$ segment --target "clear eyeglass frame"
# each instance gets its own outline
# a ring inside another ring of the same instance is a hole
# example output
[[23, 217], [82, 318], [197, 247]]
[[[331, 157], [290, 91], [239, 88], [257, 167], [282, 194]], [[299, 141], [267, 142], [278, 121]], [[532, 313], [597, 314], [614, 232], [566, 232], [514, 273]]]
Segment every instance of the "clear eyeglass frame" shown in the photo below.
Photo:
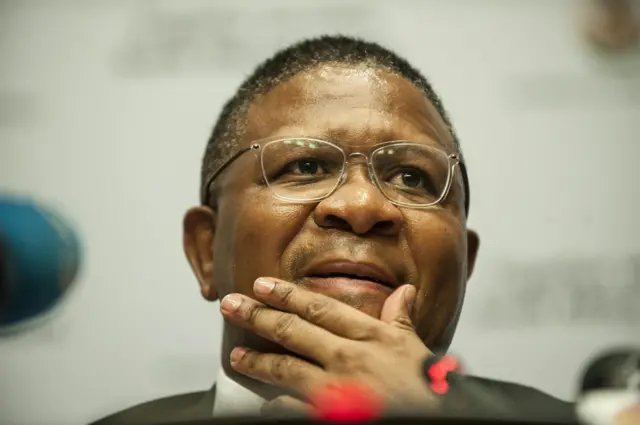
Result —
[[[283, 201], [293, 203], [314, 203], [330, 197], [345, 181], [347, 175], [346, 171], [350, 160], [355, 157], [361, 157], [365, 159], [370, 180], [383, 195], [394, 205], [419, 209], [433, 207], [442, 203], [448, 196], [454, 179], [456, 167], [460, 166], [465, 176], [464, 164], [461, 160], [458, 152], [447, 152], [442, 149], [414, 142], [401, 140], [385, 142], [347, 153], [342, 147], [325, 140], [306, 137], [286, 137], [284, 138], [257, 140], [248, 147], [241, 150], [234, 154], [213, 173], [202, 187], [201, 200], [202, 204], [208, 204], [211, 185], [230, 165], [247, 152], [253, 151], [260, 163], [262, 175], [267, 187], [273, 188], [267, 177], [264, 160], [264, 152], [273, 144], [291, 141], [302, 141], [314, 143], [320, 143], [331, 146], [341, 153], [343, 158], [343, 164], [338, 178], [334, 186], [321, 196], [306, 198], [289, 197], [281, 195], [274, 189], [273, 196]], [[441, 194], [435, 201], [428, 203], [416, 203], [400, 201], [389, 196], [382, 187], [374, 170], [371, 158], [384, 149], [402, 145], [409, 145], [439, 151], [448, 161], [448, 174]], [[360, 146], [349, 146], [350, 150]], [[369, 155], [361, 151], [370, 151]]]

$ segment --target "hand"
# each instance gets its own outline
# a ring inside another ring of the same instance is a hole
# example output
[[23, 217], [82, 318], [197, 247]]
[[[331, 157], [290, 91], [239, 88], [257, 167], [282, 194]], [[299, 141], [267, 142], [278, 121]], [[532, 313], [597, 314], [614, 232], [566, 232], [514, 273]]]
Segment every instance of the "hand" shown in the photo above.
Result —
[[388, 406], [417, 405], [424, 407], [436, 404], [436, 397], [428, 390], [421, 373], [422, 361], [431, 353], [416, 334], [409, 315], [416, 294], [414, 286], [406, 285], [399, 288], [385, 301], [379, 321], [352, 307], [326, 296], [309, 291], [287, 282], [271, 278], [261, 278], [253, 285], [257, 301], [240, 294], [230, 294], [221, 301], [221, 310], [225, 318], [241, 327], [279, 344], [288, 350], [316, 363], [312, 363], [292, 355], [257, 352], [243, 347], [235, 347], [231, 354], [231, 366], [238, 372], [255, 379], [293, 391], [307, 399], [324, 384], [338, 380], [355, 380], [369, 385], [387, 400]]
[[261, 409], [261, 414], [265, 416], [285, 416], [294, 415], [309, 416], [312, 410], [311, 405], [291, 396], [285, 395], [272, 399], [264, 404]]

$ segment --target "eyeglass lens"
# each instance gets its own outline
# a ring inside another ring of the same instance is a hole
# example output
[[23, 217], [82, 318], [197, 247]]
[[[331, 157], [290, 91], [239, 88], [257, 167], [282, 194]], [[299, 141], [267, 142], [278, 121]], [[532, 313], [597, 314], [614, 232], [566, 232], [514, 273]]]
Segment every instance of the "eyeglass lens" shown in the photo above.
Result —
[[[276, 195], [284, 199], [303, 201], [320, 199], [330, 194], [339, 183], [346, 163], [345, 151], [330, 143], [312, 139], [299, 138], [278, 140], [267, 143], [262, 149], [261, 160], [265, 179]], [[399, 142], [375, 149], [370, 156], [373, 178], [382, 192], [391, 200], [408, 204], [425, 205], [437, 202], [446, 191], [451, 167], [447, 154], [438, 149], [422, 144]]]

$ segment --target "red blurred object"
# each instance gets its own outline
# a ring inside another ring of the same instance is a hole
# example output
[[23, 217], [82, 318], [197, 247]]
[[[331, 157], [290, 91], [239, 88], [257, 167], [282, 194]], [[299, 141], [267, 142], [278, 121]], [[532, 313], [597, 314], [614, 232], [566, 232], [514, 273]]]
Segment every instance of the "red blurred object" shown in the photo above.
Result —
[[444, 381], [440, 381], [432, 382], [430, 385], [431, 390], [437, 394], [442, 395], [447, 393], [449, 389], [449, 385], [447, 381], [443, 380]]
[[431, 382], [437, 382], [446, 381], [446, 378], [448, 371], [444, 368], [440, 362], [438, 362], [429, 367], [428, 372], [427, 372]]
[[451, 371], [455, 371], [459, 368], [459, 364], [456, 358], [450, 355], [447, 355], [442, 358], [439, 362], [446, 370]]
[[368, 386], [359, 383], [351, 382], [344, 382], [342, 383], [333, 383], [326, 386], [317, 392], [311, 401], [314, 408], [314, 416], [319, 420], [331, 422], [350, 423], [365, 422], [379, 419], [384, 409], [384, 400], [374, 391]]
[[428, 368], [427, 374], [430, 381], [429, 385], [432, 391], [440, 395], [448, 393], [449, 385], [447, 381], [448, 374], [452, 372], [457, 372], [461, 369], [459, 363], [455, 357], [448, 355], [443, 357]]

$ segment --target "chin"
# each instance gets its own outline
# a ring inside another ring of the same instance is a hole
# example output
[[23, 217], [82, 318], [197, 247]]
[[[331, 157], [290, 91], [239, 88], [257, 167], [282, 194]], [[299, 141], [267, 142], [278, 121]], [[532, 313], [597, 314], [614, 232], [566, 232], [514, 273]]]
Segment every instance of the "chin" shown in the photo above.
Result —
[[[328, 296], [352, 307], [368, 315], [377, 319], [379, 319], [385, 302], [388, 297], [388, 294], [364, 294], [342, 293], [336, 294], [324, 293]], [[320, 291], [313, 291], [316, 292], [323, 293]]]

